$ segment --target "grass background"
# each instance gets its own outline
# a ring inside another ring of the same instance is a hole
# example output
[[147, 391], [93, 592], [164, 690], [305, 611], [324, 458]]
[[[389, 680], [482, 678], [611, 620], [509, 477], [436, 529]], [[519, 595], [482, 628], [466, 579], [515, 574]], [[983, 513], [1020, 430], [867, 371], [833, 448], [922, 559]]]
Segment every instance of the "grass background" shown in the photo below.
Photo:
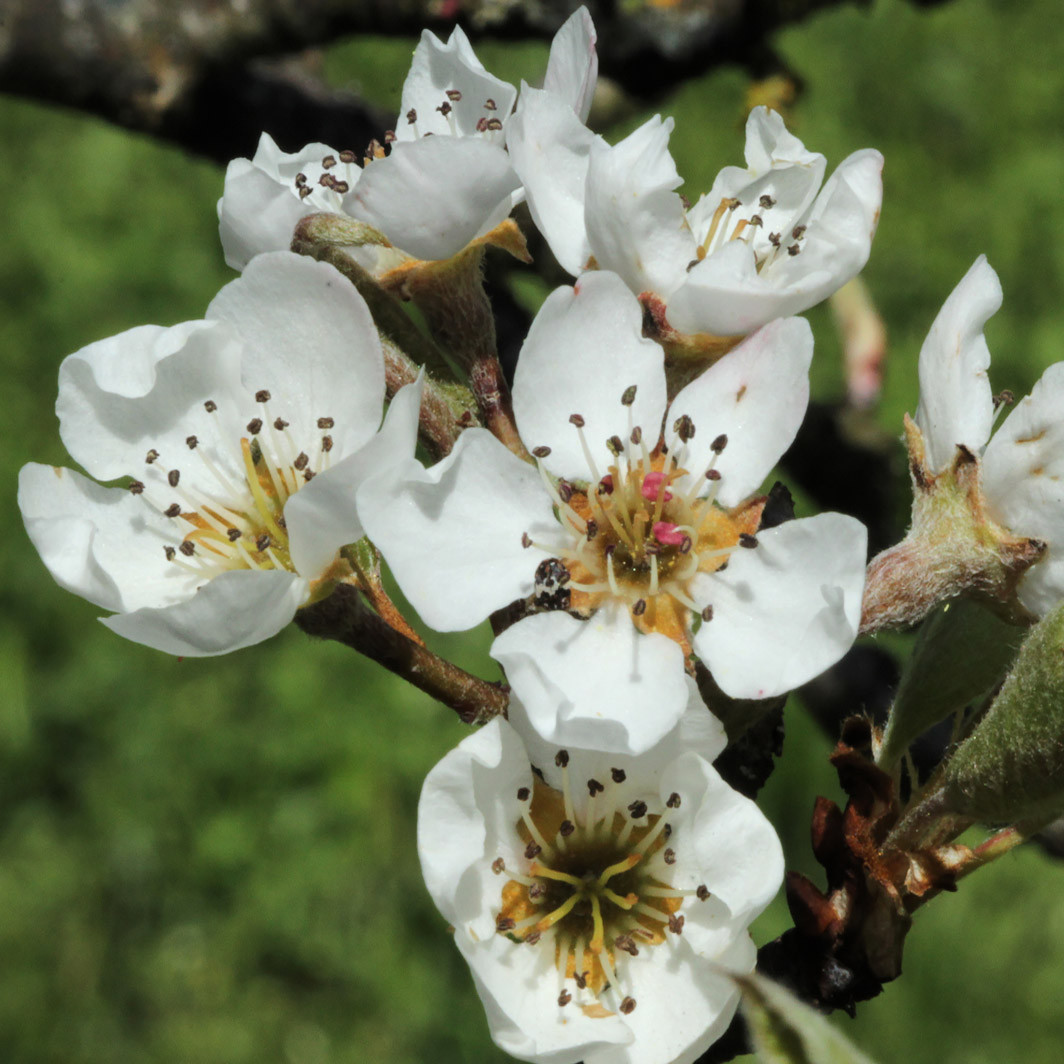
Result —
[[[192, 1064], [496, 1061], [470, 980], [420, 882], [412, 838], [422, 776], [464, 733], [448, 712], [348, 651], [288, 631], [266, 644], [219, 660], [181, 662], [123, 642], [95, 623], [96, 610], [54, 586], [25, 537], [14, 501], [16, 470], [28, 460], [64, 463], [52, 411], [58, 363], [81, 345], [139, 323], [195, 319], [230, 275], [218, 249], [213, 205], [222, 188], [220, 170], [86, 119], [7, 99], [0, 102], [0, 170], [9, 203], [0, 254], [3, 476], [0, 607], [0, 1060], [33, 1064]], [[878, 0], [869, 10], [836, 10], [780, 35], [779, 50], [807, 82], [794, 130], [833, 164], [858, 147], [877, 146], [887, 157], [883, 219], [865, 277], [890, 326], [892, 354], [880, 422], [893, 435], [916, 402], [914, 367], [919, 345], [940, 303], [979, 253], [986, 252], [1005, 285], [1005, 306], [988, 327], [994, 386], [1023, 393], [1060, 353], [1064, 251], [1064, 49], [1056, 1], [961, 0], [921, 12], [898, 0]], [[883, 1064], [976, 1064], [1001, 1061], [1058, 1062], [1064, 1037], [1064, 868], [1030, 849], [991, 866], [920, 914], [906, 950], [905, 976], [841, 1025]], [[674, 152], [693, 200], [721, 166], [741, 159], [744, 76], [727, 70], [683, 86], [662, 109], [677, 116]], [[838, 793], [824, 758], [828, 744], [792, 706], [785, 755], [763, 804], [784, 838], [790, 866], [809, 869], [806, 835], [813, 795]], [[326, 58], [330, 76], [395, 107], [412, 43], [361, 40], [338, 45]], [[816, 310], [815, 394], [839, 395], [838, 347], [826, 312]], [[482, 48], [485, 65], [502, 76], [536, 76], [545, 48]], [[489, 675], [482, 639], [441, 644]], [[778, 902], [754, 929], [760, 943], [786, 926], [785, 908]]]

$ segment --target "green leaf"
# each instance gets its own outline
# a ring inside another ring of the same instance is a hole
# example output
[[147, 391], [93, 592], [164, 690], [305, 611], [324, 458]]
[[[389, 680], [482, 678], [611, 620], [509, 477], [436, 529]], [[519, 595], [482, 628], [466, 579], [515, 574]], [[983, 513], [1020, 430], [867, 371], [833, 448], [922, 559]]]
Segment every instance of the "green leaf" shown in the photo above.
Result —
[[821, 1014], [801, 1001], [780, 985], [757, 974], [735, 978], [743, 993], [743, 1009], [750, 1031], [755, 1050], [762, 1064], [875, 1064], [872, 1060], [860, 1051]]

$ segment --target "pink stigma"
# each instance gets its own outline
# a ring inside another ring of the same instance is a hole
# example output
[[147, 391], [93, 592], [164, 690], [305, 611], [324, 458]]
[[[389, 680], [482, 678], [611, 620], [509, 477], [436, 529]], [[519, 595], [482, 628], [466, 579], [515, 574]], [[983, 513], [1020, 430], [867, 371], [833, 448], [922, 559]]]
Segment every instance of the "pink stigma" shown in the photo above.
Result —
[[[676, 524], [666, 522], [655, 522], [652, 528], [654, 538], [664, 546], [680, 546], [685, 540], [685, 535]], [[661, 476], [661, 474], [650, 474], [654, 476]]]
[[[662, 484], [665, 480], [665, 473], [655, 471], [649, 473], [644, 477], [641, 489], [642, 496], [649, 501], [656, 501]], [[672, 493], [666, 490], [663, 497], [664, 501], [670, 501], [673, 497]], [[657, 534], [656, 530], [659, 526], [655, 524], [655, 535]], [[661, 527], [674, 527], [661, 524]]]

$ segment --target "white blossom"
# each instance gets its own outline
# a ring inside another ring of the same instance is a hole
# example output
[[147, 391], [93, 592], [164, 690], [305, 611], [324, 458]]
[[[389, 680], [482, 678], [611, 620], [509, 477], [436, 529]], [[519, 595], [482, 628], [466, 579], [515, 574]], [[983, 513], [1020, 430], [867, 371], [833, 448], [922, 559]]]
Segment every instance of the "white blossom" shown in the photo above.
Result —
[[63, 442], [74, 460], [100, 482], [132, 477], [127, 487], [105, 487], [72, 470], [30, 464], [20, 474], [19, 504], [31, 539], [59, 584], [111, 612], [104, 624], [130, 639], [176, 655], [216, 655], [267, 639], [290, 621], [296, 610], [344, 571], [336, 552], [364, 534], [354, 506], [354, 490], [369, 472], [414, 449], [421, 384], [411, 385], [396, 396], [378, 435], [385, 386], [382, 351], [368, 309], [356, 290], [332, 267], [282, 251], [259, 257], [212, 301], [204, 319], [166, 328], [145, 325], [95, 343], [66, 358], [61, 368], [57, 409]]
[[784, 871], [779, 840], [755, 804], [727, 786], [710, 764], [726, 743], [719, 723], [700, 702], [690, 682], [690, 701], [680, 721], [652, 748], [637, 758], [547, 745], [528, 732], [521, 703], [511, 701], [511, 724], [498, 719], [462, 742], [428, 774], [419, 804], [418, 847], [427, 886], [471, 969], [496, 1044], [518, 1059], [553, 1064], [685, 1064], [697, 1058], [729, 1026], [739, 995], [727, 972], [750, 972], [756, 957], [747, 927], [777, 892]]
[[[292, 155], [286, 154], [264, 133], [254, 159], [238, 159], [229, 164], [219, 211], [221, 237], [228, 264], [240, 270], [255, 253], [289, 247], [294, 225], [304, 216], [322, 211], [345, 213], [378, 229], [393, 248], [367, 248], [352, 253], [369, 269], [386, 270], [407, 259], [438, 260], [451, 257], [504, 221], [524, 195], [505, 148], [505, 129], [517, 96], [515, 88], [484, 70], [461, 27], [456, 27], [446, 43], [424, 30], [402, 90], [401, 109], [395, 129], [384, 136], [388, 148], [373, 144], [364, 155], [315, 143]], [[580, 8], [560, 29], [552, 44], [543, 90], [572, 113], [586, 118], [597, 74], [594, 27], [585, 8]]]
[[1002, 292], [998, 276], [981, 255], [944, 303], [922, 347], [919, 360], [920, 400], [915, 420], [923, 439], [927, 469], [938, 474], [949, 468], [960, 446], [981, 459], [980, 484], [988, 515], [1015, 534], [1044, 541], [1048, 548], [1044, 556], [1024, 573], [1016, 592], [1022, 605], [1038, 617], [1045, 614], [1064, 597], [1064, 395], [1064, 362], [1052, 364], [991, 437], [996, 408], [988, 376], [990, 353], [983, 334], [984, 323], [1001, 307]]
[[763, 497], [751, 498], [793, 438], [806, 409], [812, 336], [804, 319], [785, 319], [758, 331], [680, 392], [667, 412], [662, 349], [642, 336], [640, 307], [617, 276], [602, 271], [586, 274], [575, 288], [557, 289], [540, 309], [519, 358], [513, 393], [517, 426], [537, 465], [522, 461], [485, 430], [467, 429], [450, 455], [428, 470], [412, 460], [386, 477], [373, 477], [360, 489], [359, 508], [367, 531], [384, 556], [404, 593], [428, 625], [438, 630], [467, 629], [514, 600], [533, 596], [540, 609], [500, 634], [492, 649], [544, 735], [562, 744], [585, 742], [591, 725], [611, 749], [637, 753], [662, 738], [684, 709], [683, 663], [692, 650], [705, 660], [724, 692], [739, 698], [765, 698], [785, 692], [829, 667], [847, 650], [856, 633], [865, 561], [865, 529], [854, 519], [829, 513], [758, 532]]
[[638, 296], [659, 303], [668, 328], [683, 334], [744, 335], [775, 319], [798, 313], [823, 300], [859, 272], [867, 260], [880, 212], [882, 156], [870, 148], [848, 156], [822, 187], [825, 157], [808, 151], [785, 127], [778, 113], [755, 107], [747, 123], [746, 168], [728, 167], [720, 172], [711, 189], [689, 210], [675, 190], [682, 182], [667, 147], [673, 120], [651, 119], [614, 147], [592, 133], [572, 113], [547, 94], [526, 88], [506, 139], [534, 219], [562, 266], [575, 276], [591, 265], [618, 273]]

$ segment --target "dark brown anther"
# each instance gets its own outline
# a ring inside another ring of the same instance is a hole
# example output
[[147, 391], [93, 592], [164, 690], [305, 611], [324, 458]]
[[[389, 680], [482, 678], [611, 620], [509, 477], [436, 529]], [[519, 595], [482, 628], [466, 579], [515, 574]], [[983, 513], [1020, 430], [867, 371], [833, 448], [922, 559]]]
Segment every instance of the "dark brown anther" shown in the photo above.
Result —
[[689, 272], [698, 265], [702, 260], [698, 258], [690, 260], [686, 267], [686, 272]]
[[587, 780], [587, 786], [590, 797], [594, 797], [598, 794], [604, 792], [605, 788], [603, 784], [596, 779], [591, 778]]
[[681, 796], [676, 792], [672, 792], [666, 802], [667, 808], [674, 809], [679, 808], [681, 804]]
[[551, 448], [545, 445], [541, 445], [533, 448], [532, 453], [534, 457], [541, 459], [548, 457], [551, 453]]
[[569, 763], [569, 752], [563, 749], [558, 751], [555, 757], [555, 763], [557, 767], [566, 767]]
[[490, 118], [487, 123], [487, 130], [493, 132], [501, 131], [503, 127], [500, 119], [496, 118]]
[[262, 389], [255, 392], [255, 401], [259, 403], [265, 403], [269, 401], [271, 397], [271, 393], [267, 389]]
[[491, 867], [493, 873], [497, 875], [502, 873], [505, 869], [505, 864], [504, 859], [500, 856], [493, 861]]
[[252, 436], [256, 435], [261, 431], [263, 424], [263, 419], [255, 418], [247, 423], [246, 429]]
[[759, 199], [759, 206], [765, 210], [770, 209], [775, 206], [776, 200], [771, 196], [767, 194], [762, 194]]
[[300, 188], [298, 192], [300, 199], [305, 199], [312, 194], [312, 188], [305, 186]]
[[323, 452], [328, 453], [333, 449], [333, 438], [329, 435], [322, 436], [321, 448]]
[[335, 424], [334, 418], [329, 417], [322, 417], [317, 419], [317, 427], [322, 430], [328, 430], [333, 428]]
[[517, 792], [517, 799], [522, 802], [524, 802], [528, 800], [530, 796], [530, 789], [527, 787], [520, 787]]
[[618, 435], [612, 435], [607, 441], [607, 447], [614, 456], [618, 456], [622, 454], [624, 450], [624, 443]]
[[181, 513], [181, 507], [179, 503], [175, 502], [168, 507], [164, 512], [164, 516], [171, 518], [179, 517]]
[[598, 524], [592, 519], [588, 519], [587, 524], [586, 537], [589, 542], [594, 540], [598, 533], [599, 529]]
[[546, 889], [541, 883], [537, 882], [531, 885], [528, 889], [528, 897], [533, 900], [534, 900], [542, 896], [546, 893]]
[[326, 156], [322, 160], [322, 167], [325, 169], [331, 169], [337, 165], [337, 158], [331, 154]]
[[700, 884], [696, 890], [696, 897], [701, 901], [707, 900], [710, 896], [710, 892], [705, 884]]
[[527, 859], [532, 860], [542, 852], [542, 848], [536, 843], [534, 841], [530, 841], [525, 849], [524, 854]]
[[641, 800], [636, 800], [627, 806], [628, 812], [632, 819], [640, 819], [647, 815], [648, 808], [646, 802]]
[[702, 609], [701, 614], [702, 620], [706, 622], [712, 621], [714, 612], [712, 605], [707, 605]]
[[625, 934], [621, 934], [615, 938], [614, 943], [617, 949], [624, 951], [634, 957], [638, 955], [639, 951], [634, 940], [631, 935]]
[[719, 481], [722, 476], [719, 470], [713, 469], [708, 469], [705, 474], [706, 479], [712, 481]]
[[760, 215], [755, 214], [751, 216], [748, 224], [752, 227], [759, 227], [763, 226], [763, 221]]
[[792, 231], [792, 237], [796, 240], [800, 240], [806, 232], [807, 226], [802, 224], [795, 227]]
[[526, 935], [523, 940], [526, 944], [533, 945], [539, 942], [542, 933], [537, 930], [533, 930], [530, 934]]
[[143, 493], [145, 489], [144, 483], [134, 479], [128, 486], [130, 493], [134, 495], [138, 495]]
[[187, 557], [190, 557], [195, 554], [195, 543], [191, 540], [183, 540], [179, 547], [180, 552]]
[[571, 836], [575, 831], [575, 824], [571, 821], [566, 819], [562, 821], [559, 827], [559, 834], [564, 838]]
[[496, 921], [496, 928], [498, 932], [503, 933], [511, 931], [515, 926], [515, 921], [511, 918], [500, 914]]
[[273, 423], [273, 426], [276, 430], [281, 431], [288, 427], [289, 423], [278, 416]]
[[579, 428], [583, 428], [586, 423], [584, 417], [579, 414], [575, 413], [570, 415], [569, 422], [573, 425]]
[[560, 993], [557, 1000], [559, 1007], [564, 1007], [570, 1003], [572, 999], [572, 997], [569, 991], [564, 988]]
[[172, 561], [176, 555], [176, 551], [174, 547], [169, 545], [165, 545], [164, 550], [165, 556], [168, 561]]
[[145, 458], [145, 462], [150, 465], [154, 463], [159, 458], [159, 452], [153, 448], [148, 451]]
[[526, 549], [530, 548], [533, 544], [533, 542], [526, 531], [522, 533], [521, 541], [522, 547]]
[[212, 400], [207, 400], [204, 404], [204, 409], [209, 413], [214, 413], [217, 409], [217, 403]]
[[758, 542], [756, 536], [749, 533], [741, 533], [738, 540], [739, 546], [748, 549], [752, 549], [758, 546]]
[[778, 249], [781, 245], [781, 233], [769, 233], [768, 239], [772, 246]]
[[686, 413], [676, 420], [673, 426], [673, 430], [685, 444], [695, 436], [695, 426], [691, 418]]
[[167, 481], [171, 487], [177, 487], [180, 479], [180, 472], [176, 469], [171, 469], [167, 475]]
[[674, 850], [670, 848], [665, 848], [663, 855], [664, 862], [668, 865], [674, 865], [676, 862], [676, 855]]
[[300, 171], [295, 177], [294, 182], [296, 187], [300, 188], [306, 184], [308, 179], [306, 174]]
[[693, 544], [690, 536], [684, 535], [681, 541], [679, 550], [681, 554], [687, 554], [691, 551]]
[[304, 470], [303, 475], [304, 480], [309, 483], [316, 475], [314, 471], [308, 468], [309, 469]]
[[993, 405], [995, 410], [1004, 405], [1011, 405], [1014, 401], [1014, 393], [1010, 390], [1006, 389], [993, 396]]
[[486, 132], [488, 124], [488, 120], [486, 116], [481, 116], [477, 121], [475, 128], [476, 132], [481, 133]]
[[647, 607], [647, 603], [645, 599], [640, 598], [632, 605], [631, 610], [633, 616], [641, 616], [645, 614]]
[[340, 161], [346, 164], [352, 164], [356, 162], [357, 157], [354, 151], [347, 149], [339, 152], [339, 157]]
[[305, 452], [301, 452], [296, 458], [293, 463], [294, 468], [298, 471], [301, 471], [306, 468], [309, 463], [309, 457]]
[[619, 1007], [622, 1014], [628, 1015], [632, 1013], [636, 1007], [636, 1000], [630, 996], [626, 996], [621, 1002]]
[[557, 485], [557, 488], [559, 496], [563, 502], [567, 503], [571, 500], [573, 492], [572, 486], [564, 480], [560, 480]]
[[662, 833], [663, 838], [666, 839], [670, 838], [673, 831], [671, 824], [666, 823]]
[[611, 768], [611, 777], [614, 783], [620, 784], [624, 782], [626, 778], [626, 774], [624, 770], [619, 768]]
[[332, 187], [333, 191], [339, 194], [345, 194], [350, 190], [350, 186], [348, 182], [343, 180], [338, 180], [333, 183]]
[[266, 533], [261, 533], [256, 539], [255, 544], [257, 552], [265, 552], [270, 547], [271, 543], [270, 536]]
[[574, 973], [574, 981], [578, 989], [582, 990], [587, 988], [587, 977], [589, 973], [586, 969], [583, 971]]
[[242, 532], [237, 528], [229, 528], [226, 533], [228, 540], [232, 543], [234, 543], [241, 538]]
[[711, 450], [717, 454], [721, 454], [727, 445], [728, 441], [727, 435], [722, 433], [713, 440], [711, 444]]
[[412, 108], [405, 115], [408, 124], [412, 124], [416, 123], [417, 119], [417, 114], [416, 109]]
[[632, 406], [635, 400], [637, 392], [637, 385], [632, 385], [627, 387], [622, 394], [621, 401], [622, 405], [627, 406]]
[[186, 444], [190, 450], [195, 449], [198, 445], [198, 438], [194, 435], [190, 435], [185, 440]]
[[446, 95], [451, 102], [459, 102], [462, 98], [462, 93], [456, 89], [446, 90]]
[[451, 113], [453, 109], [450, 103], [445, 100], [435, 109], [445, 117]]
[[788, 255], [792, 257], [797, 256], [801, 250], [799, 245], [796, 243], [791, 245], [787, 249]]
[[497, 110], [497, 105], [493, 98], [487, 98], [484, 104], [484, 108], [485, 110], [493, 112]]
[[668, 921], [668, 927], [669, 931], [677, 935], [681, 934], [685, 921], [685, 917], [681, 914], [671, 914]]

